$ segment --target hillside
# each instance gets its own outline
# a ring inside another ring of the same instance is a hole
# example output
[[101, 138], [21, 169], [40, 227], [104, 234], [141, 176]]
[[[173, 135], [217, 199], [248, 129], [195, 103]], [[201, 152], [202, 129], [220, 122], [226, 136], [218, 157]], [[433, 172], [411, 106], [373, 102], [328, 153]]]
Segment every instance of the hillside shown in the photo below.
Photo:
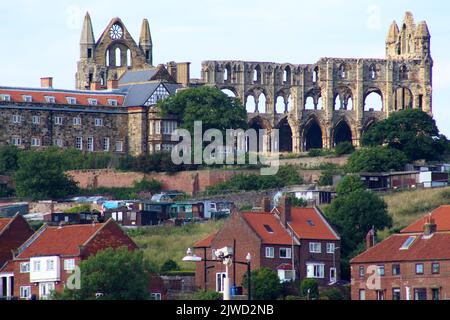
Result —
[[388, 205], [388, 209], [394, 220], [394, 227], [403, 227], [408, 225], [424, 215], [432, 211], [438, 207], [445, 204], [450, 204], [450, 188], [441, 189], [425, 189], [401, 192], [395, 192], [382, 196]]

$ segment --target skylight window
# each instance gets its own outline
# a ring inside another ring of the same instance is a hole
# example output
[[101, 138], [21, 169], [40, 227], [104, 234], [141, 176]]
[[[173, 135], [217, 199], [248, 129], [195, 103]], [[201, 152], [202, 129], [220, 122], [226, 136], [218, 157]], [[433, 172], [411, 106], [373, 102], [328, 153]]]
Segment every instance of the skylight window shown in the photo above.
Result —
[[412, 245], [416, 239], [418, 237], [414, 236], [412, 236], [408, 238], [400, 249], [401, 250], [409, 250], [409, 249]]
[[264, 225], [264, 227], [268, 233], [274, 233], [273, 229], [268, 225]]
[[316, 226], [312, 220], [311, 219], [307, 219], [309, 220], [307, 221], [309, 225], [309, 226], [314, 227]]

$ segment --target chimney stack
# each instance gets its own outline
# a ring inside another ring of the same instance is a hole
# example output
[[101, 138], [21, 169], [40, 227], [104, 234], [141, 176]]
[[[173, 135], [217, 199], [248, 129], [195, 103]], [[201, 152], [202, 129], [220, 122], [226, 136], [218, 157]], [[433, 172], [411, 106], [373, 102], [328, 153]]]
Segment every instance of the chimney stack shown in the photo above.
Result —
[[101, 90], [101, 83], [99, 82], [92, 82], [90, 86], [90, 90], [93, 91], [97, 91]]
[[280, 201], [279, 208], [281, 221], [283, 224], [283, 225], [287, 227], [289, 221], [290, 222], [292, 220], [291, 218], [292, 202], [290, 198], [285, 196], [283, 196]]
[[372, 228], [368, 233], [366, 237], [366, 250], [368, 250], [373, 247], [375, 246], [375, 239], [376, 235], [375, 228]]
[[262, 201], [262, 206], [261, 206], [264, 213], [272, 212], [271, 211], [271, 202], [269, 198], [268, 197], [264, 197]]
[[108, 80], [107, 83], [107, 89], [109, 90], [113, 90], [118, 89], [118, 84], [119, 84], [118, 80]]
[[430, 237], [435, 233], [437, 232], [437, 225], [433, 217], [430, 215], [431, 216], [427, 217], [426, 222], [424, 226], [424, 236], [426, 237]]
[[40, 79], [41, 81], [41, 88], [46, 88], [48, 89], [53, 88], [53, 77], [44, 77]]

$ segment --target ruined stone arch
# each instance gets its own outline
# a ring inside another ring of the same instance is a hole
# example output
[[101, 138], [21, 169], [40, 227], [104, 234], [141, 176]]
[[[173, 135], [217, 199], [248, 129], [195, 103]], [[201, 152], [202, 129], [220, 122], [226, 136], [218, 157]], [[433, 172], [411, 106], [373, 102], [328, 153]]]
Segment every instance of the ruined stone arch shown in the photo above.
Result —
[[231, 92], [234, 96], [236, 98], [241, 98], [238, 92], [235, 87], [231, 86], [226, 86], [226, 85], [224, 86], [218, 86], [217, 88], [228, 95], [228, 96], [232, 96], [225, 91], [227, 91]]
[[292, 66], [288, 64], [288, 65], [283, 66], [283, 83], [286, 85], [291, 85], [292, 83]]
[[319, 110], [323, 109], [322, 93], [320, 88], [314, 88], [307, 92], [305, 96], [305, 110]]
[[376, 87], [369, 87], [369, 88], [365, 90], [364, 97], [364, 111], [371, 112], [381, 112], [385, 110], [384, 101], [384, 97], [383, 92], [380, 88]]
[[394, 105], [394, 111], [398, 111], [406, 109], [412, 109], [414, 105], [414, 103], [413, 99], [414, 99], [412, 90], [409, 87], [405, 86], [400, 86], [395, 88], [394, 93], [393, 101]]
[[294, 149], [294, 140], [293, 142], [294, 135], [297, 131], [297, 124], [287, 114], [285, 117], [281, 118], [276, 127], [279, 131], [279, 143], [278, 148], [280, 152], [292, 153]]
[[289, 105], [290, 91], [288, 88], [284, 88], [279, 90], [275, 96], [275, 113], [278, 114], [288, 113], [289, 111]]
[[315, 115], [311, 115], [304, 123], [301, 127], [301, 135], [302, 151], [308, 151], [312, 149], [324, 149], [324, 136], [326, 135], [326, 131], [323, 125], [319, 119]]
[[375, 124], [378, 122], [378, 119], [374, 117], [370, 117], [372, 118], [367, 119], [364, 123], [361, 129], [361, 137]]
[[339, 65], [338, 72], [338, 76], [340, 79], [344, 79], [348, 78], [348, 67], [346, 63], [344, 62], [343, 62]]
[[349, 142], [353, 144], [353, 142], [356, 136], [356, 132], [352, 129], [351, 123], [344, 117], [341, 118], [341, 119], [337, 121], [333, 127], [331, 134], [331, 137], [332, 147], [335, 147], [341, 143], [345, 142]]
[[232, 67], [230, 63], [226, 63], [222, 66], [223, 78], [223, 83], [231, 83], [233, 78]]
[[[263, 151], [267, 151], [271, 148], [268, 146], [268, 142], [267, 140], [272, 130], [272, 126], [269, 120], [266, 119], [260, 115], [258, 115], [249, 120], [249, 128], [255, 130], [258, 138], [257, 148], [260, 152]], [[249, 149], [249, 142], [247, 142], [247, 149]], [[260, 130], [265, 130], [265, 132], [261, 132]]]
[[340, 86], [342, 87], [339, 87], [335, 90], [334, 99], [335, 104], [334, 109], [337, 110], [353, 110], [353, 95], [352, 91], [349, 87], [345, 86]]

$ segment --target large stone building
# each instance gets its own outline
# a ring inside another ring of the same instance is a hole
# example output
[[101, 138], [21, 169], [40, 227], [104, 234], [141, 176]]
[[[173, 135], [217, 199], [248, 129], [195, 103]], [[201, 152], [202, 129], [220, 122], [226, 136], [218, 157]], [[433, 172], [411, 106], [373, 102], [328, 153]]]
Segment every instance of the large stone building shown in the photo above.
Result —
[[[322, 58], [316, 64], [306, 65], [235, 61], [205, 61], [202, 65], [202, 80], [190, 79], [190, 64], [170, 62], [165, 65], [153, 66], [153, 45], [148, 20], [143, 21], [138, 44], [119, 18], [113, 18], [97, 41], [94, 35], [91, 18], [88, 13], [84, 21], [80, 43], [80, 59], [76, 76], [76, 90], [55, 90], [51, 78], [43, 78], [41, 88], [0, 87], [0, 105], [2, 125], [0, 129], [0, 145], [13, 144], [23, 148], [44, 148], [52, 145], [77, 148], [84, 151], [105, 151], [137, 155], [171, 149], [173, 145], [169, 137], [179, 124], [179, 119], [163, 119], [155, 106], [158, 101], [176, 93], [179, 89], [201, 85], [214, 86], [231, 95], [238, 97], [247, 108], [250, 127], [257, 129], [267, 129], [267, 135], [261, 139], [260, 151], [268, 151], [277, 147], [283, 152], [300, 152], [315, 148], [331, 148], [343, 141], [349, 141], [359, 147], [361, 135], [374, 123], [387, 117], [390, 113], [407, 108], [417, 108], [432, 114], [432, 71], [433, 63], [430, 53], [430, 34], [425, 21], [416, 25], [411, 13], [407, 13], [400, 28], [395, 22], [391, 25], [386, 42], [386, 59], [352, 59]], [[280, 129], [279, 146], [269, 138], [272, 129]]]

